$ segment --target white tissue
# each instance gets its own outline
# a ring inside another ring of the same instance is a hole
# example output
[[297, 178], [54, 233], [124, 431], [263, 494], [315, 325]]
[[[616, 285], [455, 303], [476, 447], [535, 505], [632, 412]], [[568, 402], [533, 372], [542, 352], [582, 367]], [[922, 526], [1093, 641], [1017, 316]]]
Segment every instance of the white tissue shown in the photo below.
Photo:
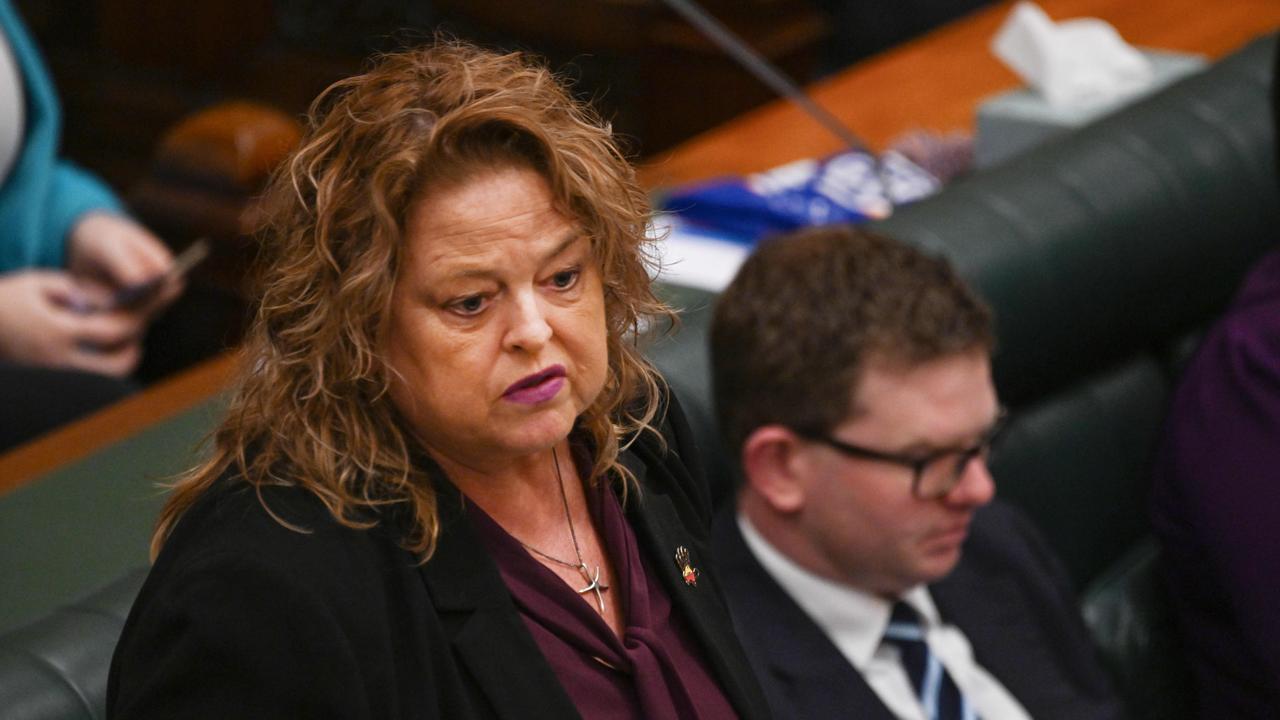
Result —
[[1151, 82], [1153, 75], [1151, 64], [1141, 53], [1126, 43], [1111, 25], [1096, 18], [1081, 18], [1054, 23], [1040, 7], [1025, 0], [1016, 5], [992, 41], [992, 52], [1032, 87], [1039, 91], [1050, 105], [1056, 107], [1085, 106], [1103, 103], [1136, 92]]

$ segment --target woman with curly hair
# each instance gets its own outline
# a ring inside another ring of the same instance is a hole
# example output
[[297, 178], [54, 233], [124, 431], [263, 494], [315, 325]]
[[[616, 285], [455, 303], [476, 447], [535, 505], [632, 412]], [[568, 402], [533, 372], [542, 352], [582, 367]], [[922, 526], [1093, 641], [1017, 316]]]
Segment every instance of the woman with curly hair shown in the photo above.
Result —
[[518, 54], [499, 55], [453, 41], [384, 57], [367, 73], [335, 84], [313, 104], [308, 135], [268, 192], [260, 308], [246, 346], [242, 375], [206, 462], [179, 481], [162, 514], [153, 545], [156, 560], [125, 627], [111, 670], [109, 704], [113, 717], [450, 718], [692, 718], [759, 717], [765, 706], [736, 639], [705, 551], [709, 504], [685, 421], [663, 381], [634, 345], [642, 329], [673, 317], [649, 289], [648, 202], [605, 125], [572, 98], [548, 71]]

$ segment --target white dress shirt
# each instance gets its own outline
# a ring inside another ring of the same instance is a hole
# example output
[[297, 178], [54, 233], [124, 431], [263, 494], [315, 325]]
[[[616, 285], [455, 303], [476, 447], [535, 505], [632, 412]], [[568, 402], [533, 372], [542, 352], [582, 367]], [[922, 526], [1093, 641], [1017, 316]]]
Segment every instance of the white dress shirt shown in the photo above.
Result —
[[[765, 570], [806, 614], [818, 625], [892, 713], [901, 720], [928, 720], [894, 647], [882, 641], [892, 610], [892, 601], [821, 577], [799, 566], [776, 549], [760, 535], [745, 517], [738, 515], [738, 523], [746, 544]], [[960, 629], [941, 620], [927, 588], [921, 584], [901, 596], [919, 614], [926, 645], [946, 669], [974, 712], [984, 720], [1030, 720], [1029, 714], [1009, 692], [974, 660], [970, 643]]]

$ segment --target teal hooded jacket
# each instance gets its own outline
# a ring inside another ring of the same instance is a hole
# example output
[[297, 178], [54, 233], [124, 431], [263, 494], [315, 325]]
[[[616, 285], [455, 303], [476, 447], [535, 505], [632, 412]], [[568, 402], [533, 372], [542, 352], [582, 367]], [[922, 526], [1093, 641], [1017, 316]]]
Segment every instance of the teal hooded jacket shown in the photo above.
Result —
[[0, 188], [0, 273], [29, 267], [61, 267], [64, 263], [67, 236], [75, 223], [84, 213], [95, 210], [123, 213], [121, 203], [106, 185], [95, 177], [58, 156], [61, 121], [61, 112], [53, 85], [36, 46], [9, 0], [0, 0], [0, 25], [22, 75], [25, 98], [25, 125], [22, 138], [23, 146], [9, 174]]

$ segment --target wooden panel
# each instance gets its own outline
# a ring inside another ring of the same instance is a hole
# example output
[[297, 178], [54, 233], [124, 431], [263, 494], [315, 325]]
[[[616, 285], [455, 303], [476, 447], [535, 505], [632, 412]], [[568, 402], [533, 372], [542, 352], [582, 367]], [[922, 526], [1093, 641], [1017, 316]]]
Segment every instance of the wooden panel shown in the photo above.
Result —
[[226, 388], [236, 365], [237, 356], [232, 352], [203, 363], [78, 421], [69, 424], [0, 456], [0, 495], [7, 493], [35, 478], [60, 466], [73, 462], [155, 424], [160, 423], [205, 401]]
[[[549, 64], [575, 78], [575, 91], [588, 98], [619, 133], [636, 141], [628, 149], [649, 156], [774, 99], [772, 92], [675, 12], [656, 0], [542, 0], [532, 3], [513, 3], [502, 0], [450, 0], [433, 4], [446, 22], [459, 24], [460, 35], [483, 44], [534, 48]], [[805, 0], [709, 0], [700, 4], [713, 16], [791, 76], [806, 82], [814, 76], [821, 45], [828, 32], [826, 17]]]
[[[918, 128], [940, 131], [973, 130], [975, 107], [984, 97], [1016, 86], [1020, 81], [989, 52], [988, 43], [1013, 5], [1005, 1], [854, 66], [812, 87], [812, 95], [875, 148], [882, 148], [905, 131]], [[1055, 20], [1095, 16], [1112, 23], [1126, 40], [1135, 45], [1200, 53], [1215, 59], [1280, 26], [1280, 3], [1273, 0], [1223, 0], [1208, 4], [1195, 0], [1164, 0], [1137, 3], [1130, 0], [1043, 0], [1040, 4]], [[646, 186], [656, 188], [722, 175], [758, 172], [801, 158], [822, 156], [840, 150], [840, 143], [797, 109], [783, 102], [776, 102], [683, 143], [644, 166], [639, 175]]]
[[243, 55], [270, 36], [273, 29], [272, 5], [264, 0], [222, 0], [215, 2], [174, 3], [145, 0], [98, 0], [102, 46], [114, 57], [125, 62], [169, 69], [179, 68], [198, 77], [215, 78], [240, 61]]

